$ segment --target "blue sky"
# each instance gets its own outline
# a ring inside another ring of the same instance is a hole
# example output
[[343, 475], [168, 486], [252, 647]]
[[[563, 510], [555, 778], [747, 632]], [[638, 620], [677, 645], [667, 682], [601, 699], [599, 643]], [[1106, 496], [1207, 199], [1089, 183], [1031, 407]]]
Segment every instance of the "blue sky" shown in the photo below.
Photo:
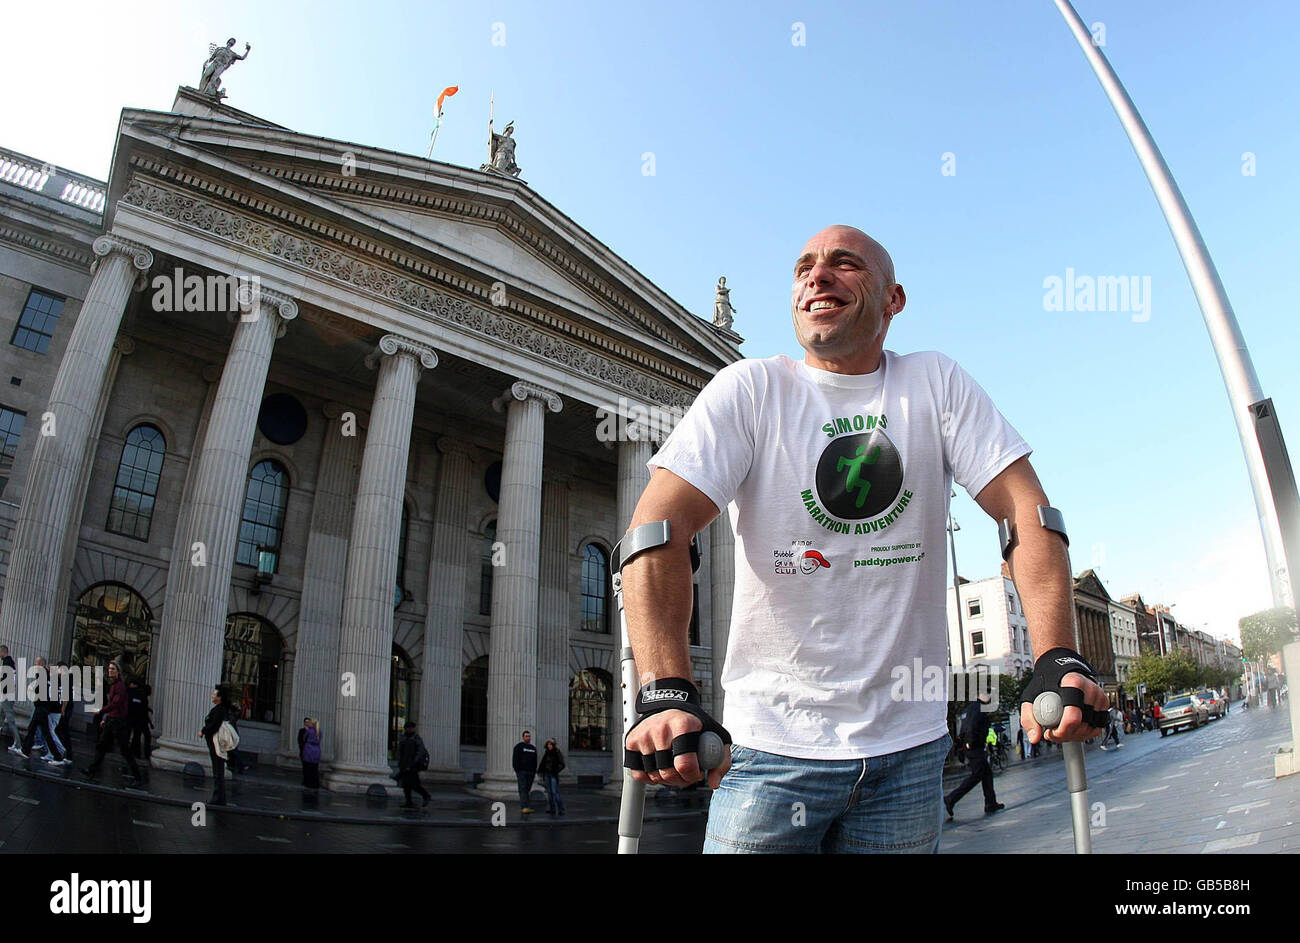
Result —
[[[252, 41], [252, 55], [224, 75], [230, 104], [299, 131], [421, 155], [427, 149], [434, 98], [445, 85], [461, 86], [448, 103], [434, 158], [476, 168], [485, 158], [488, 96], [495, 91], [497, 126], [516, 120], [517, 159], [530, 185], [692, 311], [708, 316], [718, 275], [727, 275], [746, 356], [800, 355], [789, 322], [789, 268], [806, 238], [833, 221], [860, 226], [888, 247], [910, 301], [886, 340], [892, 350], [941, 349], [965, 365], [1034, 448], [1033, 463], [1071, 531], [1074, 570], [1094, 564], [1111, 592], [1175, 603], [1180, 620], [1235, 636], [1237, 617], [1272, 604], [1253, 500], [1224, 387], [1200, 313], [1163, 218], [1116, 118], [1062, 19], [1051, 2], [631, 4], [528, 3], [270, 3], [232, 0], [223, 4], [45, 4], [41, 21], [76, 25], [66, 30], [30, 29], [0, 63], [0, 144], [81, 172], [105, 177], [121, 107], [169, 108], [177, 85], [196, 85], [209, 42]], [[1105, 51], [1138, 105], [1179, 182], [1227, 287], [1262, 383], [1300, 456], [1300, 394], [1294, 302], [1300, 204], [1295, 53], [1300, 5], [1285, 2], [1168, 4], [1141, 0], [1077, 0], [1084, 22], [1105, 24]], [[1150, 277], [1149, 320], [1124, 312], [1045, 311], [1044, 279], [1076, 275]], [[954, 506], [963, 576], [992, 576], [998, 564], [994, 523], [960, 490]], [[1242, 174], [1245, 153], [1254, 154], [1255, 175]]]

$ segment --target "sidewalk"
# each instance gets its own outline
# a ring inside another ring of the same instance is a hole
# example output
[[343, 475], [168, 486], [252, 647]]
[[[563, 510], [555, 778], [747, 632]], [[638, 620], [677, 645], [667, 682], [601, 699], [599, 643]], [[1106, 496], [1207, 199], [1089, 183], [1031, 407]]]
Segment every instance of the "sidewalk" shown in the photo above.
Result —
[[[475, 797], [456, 785], [424, 783], [433, 798], [428, 806], [411, 810], [399, 809], [404, 797], [400, 788], [389, 781], [386, 800], [373, 799], [361, 794], [335, 793], [323, 789], [314, 795], [302, 788], [299, 770], [266, 766], [227, 781], [227, 804], [221, 812], [297, 820], [370, 825], [410, 824], [449, 827], [492, 827], [494, 813], [500, 822], [500, 808], [494, 810], [494, 800]], [[209, 768], [201, 783], [190, 785], [182, 773], [151, 769], [144, 789], [126, 789], [119, 768], [125, 769], [121, 757], [108, 756], [96, 780], [89, 780], [78, 770], [87, 760], [84, 750], [72, 767], [51, 767], [40, 759], [25, 759], [0, 748], [0, 772], [63, 784], [66, 788], [87, 790], [126, 798], [183, 807], [209, 800], [213, 787]], [[526, 818], [530, 825], [566, 825], [617, 822], [620, 798], [603, 794], [595, 787], [579, 787], [571, 784], [561, 784], [566, 816], [548, 816], [544, 794], [536, 784], [533, 791], [535, 814], [522, 817], [517, 799], [503, 801], [507, 823], [518, 823]], [[682, 792], [666, 791], [646, 796], [645, 817], [646, 822], [698, 816], [707, 809], [708, 793], [699, 789]]]

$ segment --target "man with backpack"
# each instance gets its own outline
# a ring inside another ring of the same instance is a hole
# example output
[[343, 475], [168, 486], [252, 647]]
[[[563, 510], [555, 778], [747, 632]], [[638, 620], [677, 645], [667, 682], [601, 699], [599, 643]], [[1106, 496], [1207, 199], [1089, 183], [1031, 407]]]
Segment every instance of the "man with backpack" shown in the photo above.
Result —
[[958, 739], [966, 744], [969, 773], [960, 785], [943, 799], [949, 821], [954, 817], [954, 805], [977, 784], [983, 785], [986, 815], [1002, 810], [1005, 806], [998, 802], [994, 789], [994, 779], [985, 748], [993, 718], [993, 711], [985, 709], [991, 700], [988, 692], [981, 692], [976, 700], [969, 703], [958, 721], [957, 732]]
[[404, 726], [404, 734], [399, 746], [398, 756], [399, 764], [399, 782], [403, 790], [405, 798], [402, 808], [413, 808], [412, 791], [418, 792], [422, 797], [424, 807], [431, 801], [431, 795], [422, 785], [419, 780], [419, 772], [428, 769], [430, 758], [429, 752], [419, 735], [415, 733], [416, 723], [408, 721]]

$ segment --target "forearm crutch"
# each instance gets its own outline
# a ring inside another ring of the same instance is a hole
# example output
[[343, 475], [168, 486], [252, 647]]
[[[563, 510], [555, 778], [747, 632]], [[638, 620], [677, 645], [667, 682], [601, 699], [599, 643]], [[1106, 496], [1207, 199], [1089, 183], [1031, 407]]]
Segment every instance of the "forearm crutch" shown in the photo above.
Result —
[[[1086, 772], [1083, 743], [1076, 741], [1061, 742], [1065, 766], [1067, 786], [1069, 792], [1076, 854], [1092, 854]], [[1035, 698], [1032, 709], [1035, 722], [1047, 729], [1053, 729], [1059, 725], [1063, 716], [1064, 706], [1061, 695], [1052, 691], [1045, 691]]]
[[[623, 600], [621, 572], [624, 565], [638, 554], [667, 544], [672, 536], [669, 521], [664, 520], [641, 525], [627, 534], [614, 548], [611, 566], [612, 584], [620, 626], [620, 676], [624, 738], [635, 722], [635, 704], [639, 683], [630, 643]], [[631, 769], [624, 768], [618, 831], [618, 854], [638, 854], [644, 816], [644, 803], [646, 784], [633, 778]], [[715, 768], [723, 762], [725, 746], [717, 733], [705, 732], [700, 735], [697, 758], [702, 771]], [[690, 545], [692, 572], [697, 569], [701, 560], [693, 537]], [[616, 752], [622, 752], [623, 743], [615, 745]]]

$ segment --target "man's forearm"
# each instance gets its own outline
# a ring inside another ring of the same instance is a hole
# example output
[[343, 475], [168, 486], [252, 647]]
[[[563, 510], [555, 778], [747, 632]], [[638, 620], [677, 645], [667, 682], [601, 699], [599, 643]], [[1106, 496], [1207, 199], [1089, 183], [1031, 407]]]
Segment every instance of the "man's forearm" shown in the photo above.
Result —
[[624, 606], [630, 641], [635, 657], [639, 684], [650, 678], [680, 677], [692, 680], [689, 652], [689, 629], [692, 610], [692, 575], [689, 550], [690, 533], [684, 528], [674, 528], [668, 545], [640, 554], [628, 563], [622, 571]]
[[1018, 504], [1016, 514], [1016, 545], [1010, 557], [1012, 577], [1023, 606], [1028, 625], [1033, 654], [1037, 657], [1054, 648], [1063, 647], [1078, 651], [1074, 630], [1073, 582], [1066, 546], [1060, 535], [1041, 526], [1037, 516], [1037, 503], [1047, 504], [1044, 499], [1032, 505]]

